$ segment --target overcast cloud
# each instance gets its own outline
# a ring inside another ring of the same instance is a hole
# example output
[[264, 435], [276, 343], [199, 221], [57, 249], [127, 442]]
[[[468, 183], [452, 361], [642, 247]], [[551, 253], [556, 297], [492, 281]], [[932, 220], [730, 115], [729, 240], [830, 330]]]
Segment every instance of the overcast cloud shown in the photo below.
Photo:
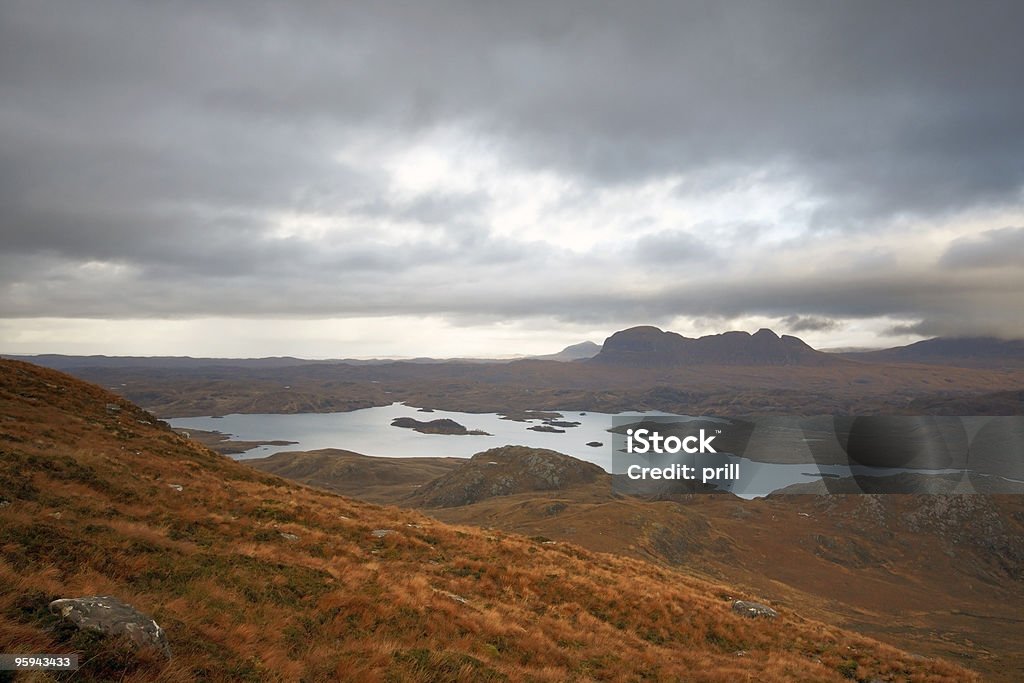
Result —
[[[394, 355], [542, 352], [638, 323], [658, 324], [689, 335], [767, 325], [822, 346], [895, 344], [930, 335], [989, 334], [1024, 337], [1024, 16], [1021, 2], [919, 2], [345, 3], [0, 1], [0, 352]], [[222, 336], [233, 325], [250, 331], [226, 346]], [[255, 338], [261, 320], [277, 332]]]

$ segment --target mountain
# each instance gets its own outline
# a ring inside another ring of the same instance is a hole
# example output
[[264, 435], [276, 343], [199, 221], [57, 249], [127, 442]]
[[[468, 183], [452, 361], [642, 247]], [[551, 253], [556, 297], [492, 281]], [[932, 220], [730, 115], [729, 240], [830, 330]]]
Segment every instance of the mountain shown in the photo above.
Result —
[[905, 346], [873, 351], [843, 353], [843, 357], [864, 362], [905, 363], [914, 363], [948, 365], [964, 367], [1024, 367], [1024, 340], [1005, 340], [989, 337], [940, 338], [940, 337], [918, 342]]
[[557, 353], [530, 357], [535, 360], [551, 360], [567, 362], [591, 358], [598, 354], [602, 347], [590, 341], [585, 341], [580, 343], [571, 345], [566, 347], [561, 351]]
[[[0, 359], [0, 653], [77, 653], [82, 664], [75, 681], [393, 680], [397, 681], [798, 680], [890, 679], [895, 675], [922, 681], [978, 680], [972, 672], [941, 659], [926, 659], [805, 616], [775, 602], [775, 616], [757, 616], [733, 601], [760, 596], [673, 568], [494, 530], [450, 526], [415, 511], [373, 505], [302, 486], [238, 463], [177, 434], [148, 413], [100, 388], [30, 364]], [[113, 635], [105, 635], [68, 619], [61, 600], [77, 598], [93, 604], [125, 604], [105, 617]], [[141, 647], [119, 615], [135, 609], [149, 619], [142, 626], [159, 634], [167, 648]]]
[[786, 335], [780, 337], [770, 330], [762, 329], [753, 334], [735, 331], [692, 339], [651, 326], [640, 326], [617, 332], [606, 340], [601, 350], [590, 362], [612, 365], [636, 367], [671, 367], [697, 365], [782, 366], [828, 366], [844, 363], [839, 358], [815, 350], [798, 338]]

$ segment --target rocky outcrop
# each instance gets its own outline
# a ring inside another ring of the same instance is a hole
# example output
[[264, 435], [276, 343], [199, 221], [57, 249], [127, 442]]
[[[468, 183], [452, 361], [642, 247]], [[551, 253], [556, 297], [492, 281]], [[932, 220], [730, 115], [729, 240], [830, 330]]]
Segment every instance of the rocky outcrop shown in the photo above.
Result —
[[732, 604], [732, 610], [737, 613], [750, 618], [756, 618], [763, 617], [773, 619], [778, 617], [778, 613], [773, 609], [763, 604], [749, 601], [737, 600]]
[[171, 650], [164, 630], [150, 617], [140, 612], [131, 606], [111, 596], [93, 596], [89, 597], [56, 599], [49, 606], [50, 611], [82, 630], [89, 630], [113, 637], [123, 636], [137, 647], [148, 647], [155, 648], [170, 659]]
[[554, 451], [517, 446], [507, 446], [476, 454], [464, 465], [430, 482], [419, 489], [409, 500], [415, 505], [425, 507], [454, 507], [471, 504], [488, 498], [532, 491], [546, 491], [561, 490], [578, 485], [592, 482], [607, 474], [599, 466]]

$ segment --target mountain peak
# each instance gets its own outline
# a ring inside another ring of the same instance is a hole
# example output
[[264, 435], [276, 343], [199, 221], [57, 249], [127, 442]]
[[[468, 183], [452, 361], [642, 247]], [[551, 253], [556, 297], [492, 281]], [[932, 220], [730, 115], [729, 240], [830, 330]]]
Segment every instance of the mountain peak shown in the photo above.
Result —
[[594, 361], [608, 364], [644, 367], [679, 366], [708, 364], [713, 365], [742, 365], [765, 366], [792, 365], [827, 365], [842, 361], [815, 350], [798, 338], [787, 335], [780, 337], [772, 330], [763, 328], [753, 334], [743, 331], [732, 331], [692, 339], [651, 326], [640, 326], [617, 332], [609, 337]]

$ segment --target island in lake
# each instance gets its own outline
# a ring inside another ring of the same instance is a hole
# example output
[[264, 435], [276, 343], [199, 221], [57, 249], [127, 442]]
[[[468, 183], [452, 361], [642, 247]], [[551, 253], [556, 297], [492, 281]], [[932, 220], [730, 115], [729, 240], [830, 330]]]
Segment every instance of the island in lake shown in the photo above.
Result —
[[391, 423], [392, 426], [412, 429], [418, 432], [426, 434], [467, 435], [478, 435], [493, 436], [489, 433], [481, 430], [469, 430], [463, 425], [451, 419], [444, 418], [427, 421], [421, 421], [413, 418], [395, 418]]

